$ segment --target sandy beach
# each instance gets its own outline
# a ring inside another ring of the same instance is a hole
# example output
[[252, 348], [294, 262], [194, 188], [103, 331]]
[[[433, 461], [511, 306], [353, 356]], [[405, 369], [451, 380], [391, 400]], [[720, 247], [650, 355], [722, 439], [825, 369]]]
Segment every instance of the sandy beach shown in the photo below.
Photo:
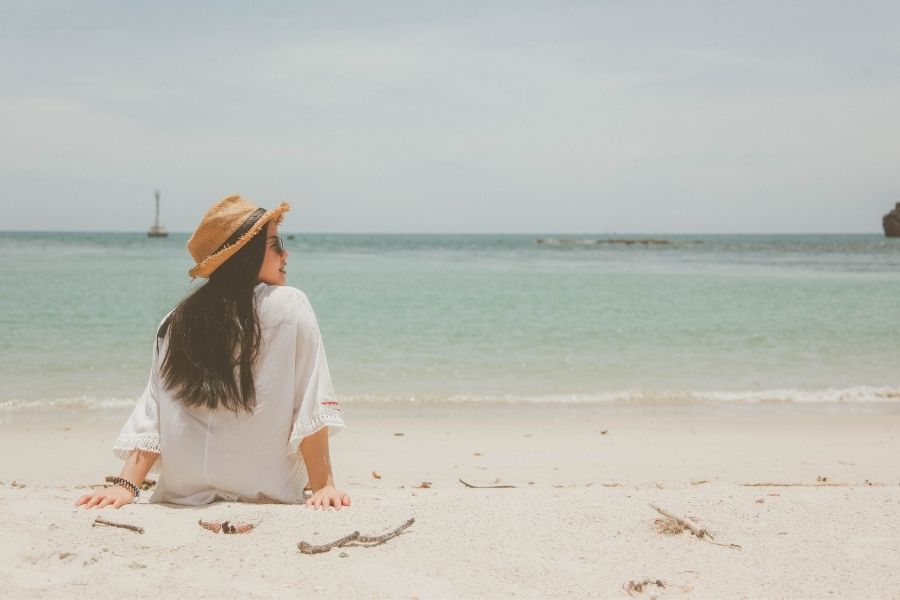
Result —
[[[0, 600], [517, 599], [900, 600], [900, 134], [898, 74], [900, 2], [377, 2], [194, 3], [4, 2], [3, 7], [0, 184]], [[120, 509], [75, 507], [82, 496], [125, 502], [149, 466], [133, 449], [165, 451], [139, 497]], [[287, 452], [301, 452], [319, 501], [350, 506], [320, 511], [306, 507], [299, 462]], [[325, 429], [341, 427], [326, 454]], [[152, 500], [216, 502], [199, 507]]]
[[[203, 507], [137, 504], [115, 511], [74, 509], [75, 498], [119, 468], [109, 449], [118, 428], [116, 415], [78, 421], [74, 416], [58, 415], [49, 423], [18, 415], [0, 426], [0, 573], [6, 583], [2, 596], [19, 598], [96, 597], [104, 590], [133, 597], [375, 597], [379, 598], [628, 597], [628, 582], [651, 581], [634, 597], [735, 598], [898, 598], [900, 543], [900, 462], [900, 414], [882, 408], [874, 414], [829, 414], [825, 411], [741, 411], [699, 416], [686, 411], [661, 411], [657, 414], [580, 407], [460, 406], [380, 409], [348, 406], [348, 428], [331, 441], [337, 481], [351, 494], [353, 506], [339, 512], [315, 512], [299, 506], [219, 503]], [[416, 523], [401, 535], [377, 547], [345, 546], [320, 555], [302, 555], [297, 542], [327, 543], [356, 530], [369, 535], [385, 533], [412, 517]], [[684, 534], [659, 533], [652, 504], [697, 522], [725, 547]], [[198, 526], [198, 519], [258, 523], [254, 531], [241, 535], [214, 534]], [[91, 524], [97, 516], [143, 527], [145, 534]], [[509, 485], [513, 488], [469, 488], [459, 480], [475, 485]], [[756, 483], [804, 484], [788, 486], [747, 486]]]

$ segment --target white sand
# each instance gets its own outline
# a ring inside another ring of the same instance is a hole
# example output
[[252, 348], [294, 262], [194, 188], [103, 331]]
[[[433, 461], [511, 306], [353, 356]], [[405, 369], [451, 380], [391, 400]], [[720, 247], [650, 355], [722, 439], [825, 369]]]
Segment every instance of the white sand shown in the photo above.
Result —
[[[899, 598], [900, 586], [900, 414], [860, 415], [791, 414], [778, 410], [765, 415], [648, 416], [583, 409], [462, 407], [379, 411], [347, 407], [349, 428], [331, 441], [337, 481], [351, 494], [353, 506], [339, 512], [316, 512], [297, 506], [220, 503], [195, 509], [141, 504], [117, 510], [88, 511], [71, 506], [85, 486], [119, 470], [109, 450], [119, 423], [75, 421], [38, 425], [19, 418], [0, 426], [0, 596], [20, 598], [73, 597], [377, 597], [628, 597], [622, 586], [630, 580], [661, 579], [667, 587], [650, 586], [636, 598]], [[388, 531], [413, 515], [417, 521], [405, 534], [375, 548], [349, 547], [314, 556], [300, 554], [297, 541], [326, 542], [357, 529], [370, 535]], [[684, 534], [669, 537], [654, 531], [651, 502], [700, 522], [721, 542], [741, 544], [740, 550], [716, 546]], [[197, 519], [262, 522], [246, 535], [215, 535], [198, 527]], [[837, 487], [743, 487], [742, 482], [816, 482], [818, 476], [853, 485]], [[90, 525], [97, 515], [145, 527], [146, 534]], [[457, 481], [459, 477], [474, 484], [510, 483], [515, 489], [468, 489]], [[432, 482], [431, 489], [415, 489], [422, 481]]]

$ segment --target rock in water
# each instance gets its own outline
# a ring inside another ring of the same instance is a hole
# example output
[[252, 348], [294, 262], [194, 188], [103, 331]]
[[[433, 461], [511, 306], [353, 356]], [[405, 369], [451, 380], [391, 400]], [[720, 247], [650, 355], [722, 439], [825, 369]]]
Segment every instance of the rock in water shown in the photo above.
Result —
[[883, 226], [886, 237], [900, 237], [900, 203], [897, 203], [894, 209], [883, 217]]

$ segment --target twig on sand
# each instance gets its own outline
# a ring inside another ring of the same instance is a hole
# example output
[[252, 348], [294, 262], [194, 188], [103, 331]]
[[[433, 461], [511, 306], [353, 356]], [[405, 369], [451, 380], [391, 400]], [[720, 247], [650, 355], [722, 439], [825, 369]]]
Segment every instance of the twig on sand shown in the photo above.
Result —
[[314, 554], [327, 552], [336, 547], [341, 547], [346, 544], [359, 538], [360, 534], [357, 530], [350, 534], [332, 542], [321, 545], [313, 545], [304, 541], [298, 542], [298, 547], [303, 554]]
[[491, 488], [515, 488], [518, 486], [510, 485], [474, 485], [469, 483], [459, 478], [458, 479], [461, 483], [470, 488], [484, 489]]
[[356, 541], [355, 545], [374, 546], [379, 545], [397, 536], [415, 522], [415, 518], [410, 518], [406, 522], [395, 529], [385, 534], [378, 536], [365, 536], [356, 531], [333, 542], [321, 545], [313, 545], [304, 541], [298, 542], [298, 547], [303, 554], [314, 554], [327, 552], [336, 547], [341, 547]]
[[666, 535], [678, 535], [682, 533], [686, 530], [686, 527], [674, 519], [668, 518], [657, 518], [654, 522], [655, 528], [658, 533]]
[[248, 533], [254, 529], [258, 524], [240, 523], [235, 524], [227, 520], [223, 522], [213, 521], [208, 522], [201, 519], [198, 522], [201, 527], [217, 534], [221, 531], [226, 534], [239, 534]]
[[[711, 533], [707, 529], [702, 528], [691, 520], [674, 514], [651, 503], [650, 506], [659, 513], [686, 529], [690, 530], [693, 535], [700, 539], [716, 545], [740, 549], [741, 546], [734, 544], [727, 544], [715, 542]], [[667, 532], [676, 533], [681, 533], [675, 528], [667, 528]]]
[[665, 588], [666, 584], [662, 580], [656, 579], [657, 580], [646, 579], [640, 582], [637, 582], [633, 580], [627, 582], [623, 584], [623, 588], [630, 596], [634, 596], [634, 592], [641, 593], [643, 592], [645, 586], [654, 585], [660, 588]]
[[357, 540], [359, 543], [367, 545], [379, 545], [398, 535], [413, 524], [415, 519], [410, 517], [407, 521], [390, 532], [377, 536], [370, 536], [358, 535]]
[[715, 539], [709, 532], [709, 531], [701, 527], [689, 519], [675, 515], [674, 514], [651, 503], [650, 506], [664, 516], [676, 522], [684, 528], [689, 529], [696, 537], [701, 538], [707, 537], [710, 539]]
[[140, 534], [144, 534], [144, 528], [138, 526], [127, 524], [113, 522], [97, 517], [93, 523], [92, 522], [92, 527], [96, 527], [98, 524], [103, 525], [127, 529], [135, 532]]
[[746, 483], [739, 484], [743, 487], [860, 487], [864, 486], [871, 487], [882, 487], [886, 484], [873, 482], [867, 480], [863, 483], [843, 483], [837, 482], [819, 481], [815, 483], [795, 483], [773, 482]]

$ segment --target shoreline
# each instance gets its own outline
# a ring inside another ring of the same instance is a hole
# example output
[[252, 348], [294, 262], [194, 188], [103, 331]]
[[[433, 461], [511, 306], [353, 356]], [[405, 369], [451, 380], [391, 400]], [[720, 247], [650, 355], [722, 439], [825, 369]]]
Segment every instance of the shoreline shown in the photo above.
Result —
[[[875, 401], [785, 401], [778, 400], [738, 401], [709, 400], [705, 401], [662, 400], [568, 401], [548, 401], [537, 399], [469, 399], [465, 397], [456, 397], [448, 399], [432, 398], [423, 399], [415, 398], [367, 399], [339, 398], [342, 408], [350, 414], [357, 414], [365, 418], [392, 418], [412, 414], [420, 415], [441, 414], [453, 418], [459, 414], [473, 411], [501, 416], [508, 411], [524, 415], [538, 415], [550, 413], [573, 413], [603, 417], [632, 416], [693, 416], [697, 417], [748, 416], [793, 416], [808, 415], [857, 416], [900, 415], [900, 399], [893, 398]], [[85, 404], [73, 404], [69, 401], [9, 401], [0, 405], [0, 428], [24, 424], [57, 423], [70, 424], [74, 423], [107, 424], [124, 423], [138, 399], [110, 399], [97, 405]]]

